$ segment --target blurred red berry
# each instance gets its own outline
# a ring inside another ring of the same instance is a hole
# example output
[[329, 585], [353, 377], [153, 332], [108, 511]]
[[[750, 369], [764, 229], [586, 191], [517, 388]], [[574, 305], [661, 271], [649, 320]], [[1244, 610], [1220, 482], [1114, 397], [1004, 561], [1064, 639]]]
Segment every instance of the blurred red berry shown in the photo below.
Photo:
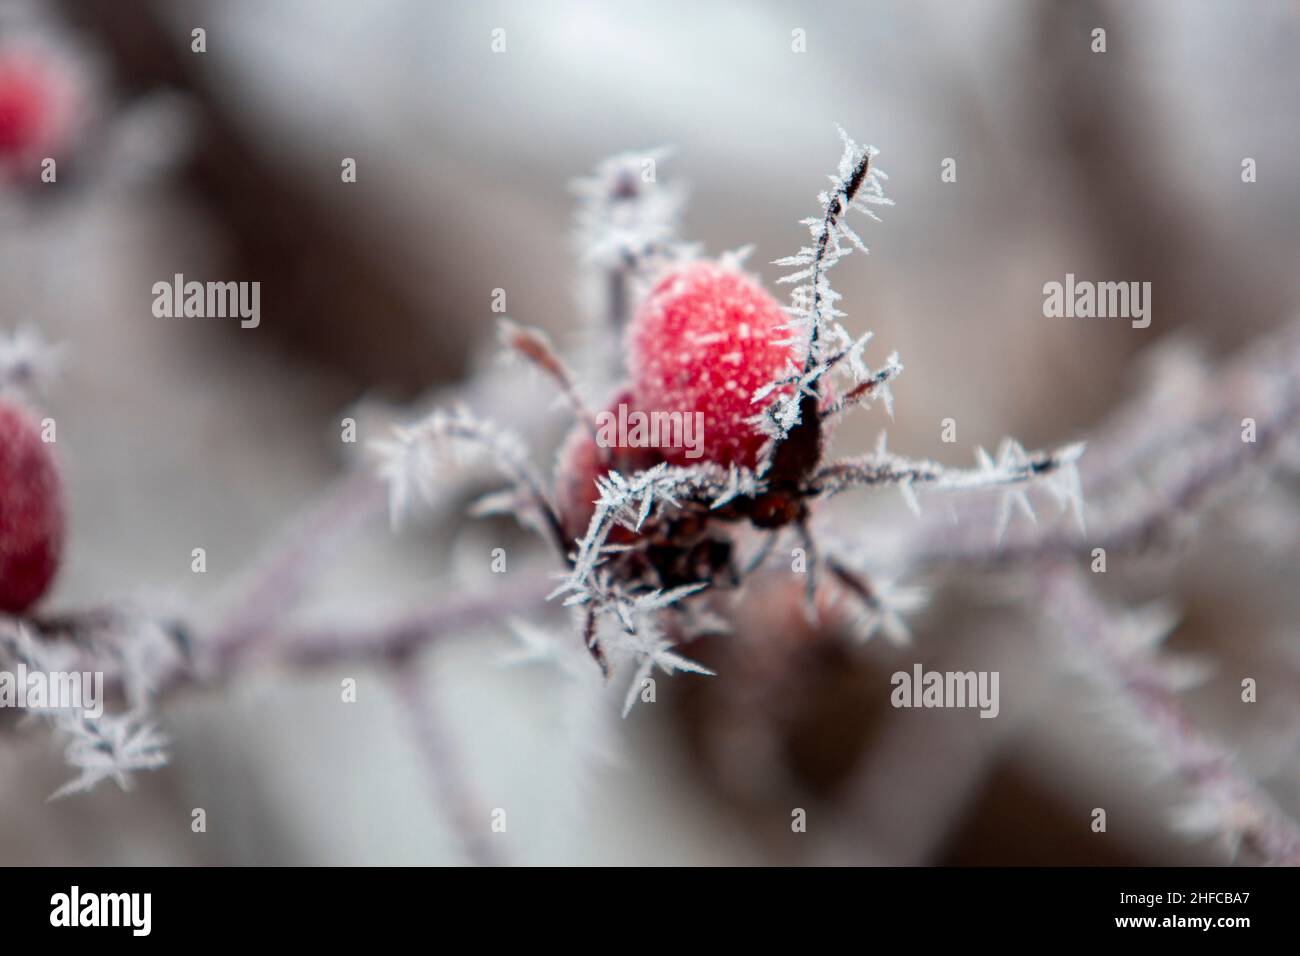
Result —
[[0, 400], [0, 612], [15, 614], [25, 611], [44, 594], [57, 570], [62, 543], [63, 521], [61, 481], [49, 445], [42, 440], [39, 426], [23, 409]]
[[[639, 307], [628, 329], [627, 348], [635, 398], [639, 409], [703, 414], [703, 460], [725, 465], [733, 463], [753, 468], [765, 437], [749, 420], [763, 408], [751, 401], [756, 390], [784, 374], [788, 361], [799, 358], [795, 345], [774, 344], [795, 337], [791, 329], [781, 328], [789, 321], [778, 302], [756, 282], [732, 265], [700, 260], [677, 268], [661, 279]], [[693, 465], [684, 448], [666, 448], [662, 454], [673, 464]], [[775, 394], [790, 394], [792, 386]]]
[[[571, 541], [580, 538], [586, 533], [598, 495], [595, 479], [614, 469], [625, 475], [649, 468], [663, 460], [663, 452], [655, 448], [626, 446], [603, 448], [598, 445], [590, 427], [579, 422], [571, 430], [558, 452], [555, 476], [556, 501], [564, 532]], [[610, 410], [616, 414], [619, 404], [632, 406], [631, 390], [623, 390], [611, 403]], [[615, 543], [631, 541], [634, 535], [616, 526], [609, 539]]]
[[72, 88], [60, 65], [30, 50], [11, 50], [0, 51], [0, 162], [11, 167], [37, 160], [57, 150], [68, 136], [71, 124], [73, 99]]

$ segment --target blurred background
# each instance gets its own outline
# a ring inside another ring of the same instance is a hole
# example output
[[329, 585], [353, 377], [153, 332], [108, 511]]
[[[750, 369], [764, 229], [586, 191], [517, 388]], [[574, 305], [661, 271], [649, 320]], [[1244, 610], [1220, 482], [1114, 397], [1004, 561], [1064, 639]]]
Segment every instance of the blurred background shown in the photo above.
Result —
[[[1294, 317], [1300, 296], [1300, 7], [1293, 0], [1214, 2], [601, 3], [87, 0], [0, 6], [0, 56], [36, 49], [72, 103], [54, 136], [57, 186], [11, 170], [0, 182], [0, 330], [29, 324], [64, 347], [65, 370], [46, 403], [57, 420], [70, 512], [66, 562], [45, 607], [67, 609], [126, 599], [156, 602], [210, 627], [238, 601], [263, 547], [359, 460], [385, 423], [451, 394], [523, 432], [546, 467], [566, 426], [546, 384], [494, 365], [493, 289], [506, 289], [510, 317], [543, 328], [571, 355], [584, 325], [570, 183], [610, 153], [672, 145], [658, 175], [689, 188], [683, 232], [712, 255], [753, 243], [749, 266], [772, 283], [771, 260], [795, 251], [840, 149], [834, 123], [878, 147], [895, 207], [859, 230], [873, 252], [836, 270], [850, 329], [874, 329], [874, 361], [897, 348], [904, 364], [891, 448], [955, 462], [1011, 433], [1033, 449], [1082, 437], [1130, 394], [1159, 344], [1222, 358]], [[1182, 791], [1099, 715], [1089, 688], [1059, 674], [1043, 639], [1018, 615], [959, 586], [940, 595], [907, 648], [814, 641], [769, 655], [808, 626], [773, 590], [743, 606], [737, 645], [699, 649], [721, 676], [660, 681], [661, 701], [618, 720], [618, 692], [575, 717], [555, 680], [536, 668], [500, 668], [511, 642], [500, 622], [460, 628], [414, 662], [457, 754], [463, 811], [473, 820], [507, 809], [498, 855], [512, 863], [1215, 864], [1231, 858], [1212, 841], [1185, 838], [1168, 825]], [[169, 695], [158, 714], [174, 763], [134, 783], [46, 803], [70, 772], [42, 727], [10, 729], [0, 740], [0, 864], [410, 864], [463, 862], [455, 815], [428, 777], [383, 667], [351, 663], [314, 669], [250, 668], [227, 680]], [[1300, 803], [1295, 496], [1278, 495], [1262, 523], [1271, 539], [1202, 542], [1140, 579], [1107, 581], [1118, 600], [1171, 602], [1183, 615], [1170, 646], [1213, 659], [1216, 674], [1186, 696], [1190, 711], [1292, 810]], [[394, 536], [378, 511], [339, 552], [300, 602], [294, 626], [372, 621], [488, 577], [489, 550], [504, 542], [520, 575], [547, 558], [505, 524], [463, 521], [453, 506]], [[919, 661], [931, 668], [1001, 670], [1003, 716], [889, 710], [888, 674]], [[1153, 283], [1153, 323], [1044, 319], [1042, 285], [1065, 275]], [[262, 282], [261, 325], [154, 317], [152, 284], [175, 275]], [[838, 435], [838, 453], [866, 449], [885, 419], [877, 408]], [[905, 511], [893, 495], [854, 516], [864, 540]], [[1240, 676], [1268, 674], [1267, 694], [1243, 715]], [[960, 457], [940, 442], [940, 421], [958, 418]], [[362, 443], [341, 444], [338, 421], [359, 419]], [[808, 834], [790, 833], [791, 808], [808, 809]], [[1091, 833], [1091, 808], [1108, 808], [1109, 832]], [[339, 701], [344, 677], [358, 679], [357, 703]], [[208, 573], [191, 573], [190, 553], [206, 548]], [[194, 807], [207, 810], [207, 833], [190, 831]], [[357, 160], [357, 182], [341, 182], [342, 158]], [[956, 159], [956, 182], [940, 182], [943, 159]], [[1244, 158], [1255, 160], [1258, 182], [1242, 183]], [[193, 29], [206, 31], [206, 52], [191, 51]], [[1106, 53], [1091, 51], [1096, 27], [1106, 30]], [[537, 623], [565, 621], [539, 604]]]

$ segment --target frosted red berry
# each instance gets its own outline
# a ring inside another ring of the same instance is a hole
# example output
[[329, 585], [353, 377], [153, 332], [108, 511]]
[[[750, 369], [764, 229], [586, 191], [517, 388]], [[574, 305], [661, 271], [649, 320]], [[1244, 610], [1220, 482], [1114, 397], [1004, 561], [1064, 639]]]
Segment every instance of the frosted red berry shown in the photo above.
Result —
[[[752, 401], [755, 390], [786, 374], [787, 360], [797, 360], [798, 350], [794, 344], [777, 344], [794, 337], [781, 306], [766, 290], [736, 267], [712, 261], [696, 261], [665, 274], [640, 305], [628, 329], [626, 347], [637, 407], [649, 410], [704, 414], [702, 460], [753, 467], [765, 437], [750, 420], [762, 409]], [[664, 457], [673, 464], [694, 464], [683, 448], [665, 448]]]
[[58, 568], [63, 536], [63, 517], [61, 481], [49, 444], [43, 441], [39, 425], [26, 411], [15, 405], [0, 400], [0, 612], [15, 614], [25, 611], [45, 593]]

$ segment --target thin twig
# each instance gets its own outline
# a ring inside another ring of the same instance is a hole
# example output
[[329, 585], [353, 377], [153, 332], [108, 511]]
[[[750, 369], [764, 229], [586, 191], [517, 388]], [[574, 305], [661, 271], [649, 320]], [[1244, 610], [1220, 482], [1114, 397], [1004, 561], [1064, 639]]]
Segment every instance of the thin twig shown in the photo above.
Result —
[[415, 654], [403, 653], [393, 658], [393, 673], [399, 701], [411, 725], [412, 735], [425, 764], [437, 802], [446, 812], [447, 819], [466, 857], [477, 866], [496, 866], [502, 862], [496, 846], [490, 840], [487, 814], [477, 811], [480, 802], [471, 792], [461, 757], [437, 710], [430, 682], [417, 668]]
[[815, 364], [823, 296], [822, 281], [826, 271], [826, 253], [831, 236], [839, 218], [847, 209], [865, 180], [870, 169], [871, 151], [865, 148], [842, 191], [833, 195], [827, 204], [817, 240], [810, 285], [812, 290], [810, 330], [807, 353], [803, 368], [804, 375], [809, 373]]
[[400, 613], [388, 621], [354, 626], [311, 628], [283, 634], [268, 649], [268, 656], [277, 663], [301, 667], [329, 666], [343, 661], [374, 660], [402, 654], [437, 640], [502, 620], [511, 615], [545, 606], [545, 596], [554, 583], [550, 576], [513, 574], [506, 577], [510, 584], [481, 590], [467, 595], [448, 596], [447, 590], [431, 589], [440, 595], [427, 605]]
[[229, 660], [243, 655], [250, 645], [272, 630], [297, 604], [310, 581], [346, 540], [383, 507], [385, 490], [382, 482], [367, 472], [359, 471], [342, 479], [311, 508], [300, 521], [280, 536], [256, 563], [248, 579], [253, 583], [250, 589], [231, 603], [231, 611], [208, 635], [198, 647], [201, 667], [225, 668]]

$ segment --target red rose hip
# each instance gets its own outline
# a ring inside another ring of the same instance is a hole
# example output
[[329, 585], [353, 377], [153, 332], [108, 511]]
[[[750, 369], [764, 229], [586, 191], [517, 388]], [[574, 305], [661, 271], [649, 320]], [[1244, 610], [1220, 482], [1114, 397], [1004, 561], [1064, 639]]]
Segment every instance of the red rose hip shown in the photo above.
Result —
[[[732, 265], [709, 261], [697, 261], [678, 267], [662, 278], [640, 305], [627, 331], [627, 352], [637, 407], [648, 410], [703, 414], [702, 460], [753, 467], [765, 437], [750, 420], [763, 409], [751, 400], [758, 389], [785, 374], [788, 360], [798, 361], [799, 350], [792, 344], [776, 344], [796, 337], [780, 304], [751, 277]], [[683, 448], [665, 448], [664, 457], [673, 464], [693, 464]], [[790, 394], [792, 385], [775, 394]]]
[[[647, 469], [662, 461], [661, 450], [648, 447], [614, 446], [602, 449], [589, 424], [580, 422], [573, 426], [558, 452], [554, 482], [556, 502], [565, 535], [570, 541], [579, 539], [586, 533], [598, 495], [595, 480], [614, 469], [626, 475]], [[631, 405], [631, 393], [624, 390], [612, 401], [610, 411], [616, 414], [619, 404]], [[615, 528], [611, 535], [611, 541], [625, 543], [635, 537], [621, 528]]]
[[63, 532], [63, 519], [61, 482], [49, 444], [42, 440], [39, 424], [18, 406], [0, 399], [0, 612], [15, 614], [23, 613], [45, 593], [58, 568]]

